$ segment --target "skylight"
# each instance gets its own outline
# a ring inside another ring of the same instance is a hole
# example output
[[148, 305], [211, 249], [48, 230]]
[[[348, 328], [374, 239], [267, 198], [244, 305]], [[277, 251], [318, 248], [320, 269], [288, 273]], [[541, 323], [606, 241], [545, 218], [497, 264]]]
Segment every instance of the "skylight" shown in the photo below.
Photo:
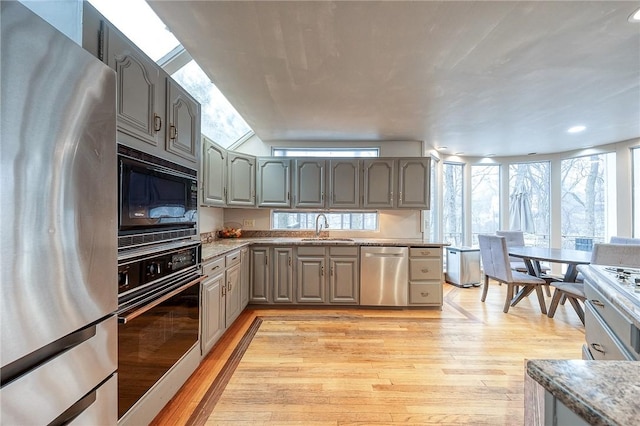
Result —
[[89, 0], [90, 3], [128, 38], [132, 41], [152, 59], [157, 61], [178, 46], [180, 43], [144, 0], [129, 0], [125, 2], [110, 0]]

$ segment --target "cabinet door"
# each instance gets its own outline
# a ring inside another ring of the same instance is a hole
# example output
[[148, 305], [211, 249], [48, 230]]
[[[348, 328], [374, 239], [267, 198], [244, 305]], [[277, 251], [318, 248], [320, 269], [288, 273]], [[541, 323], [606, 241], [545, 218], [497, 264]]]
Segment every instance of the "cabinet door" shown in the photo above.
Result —
[[261, 158], [258, 161], [257, 180], [258, 206], [263, 207], [290, 207], [290, 161], [287, 159]]
[[250, 249], [251, 259], [250, 301], [251, 303], [270, 303], [271, 301], [269, 294], [270, 283], [269, 276], [269, 250], [265, 247], [258, 247]]
[[295, 189], [294, 200], [294, 207], [301, 208], [325, 208], [325, 160], [307, 159], [296, 159], [294, 162], [294, 185]]
[[329, 165], [329, 207], [338, 208], [358, 208], [361, 206], [360, 199], [360, 160], [330, 160]]
[[255, 206], [255, 173], [256, 161], [254, 157], [244, 155], [231, 152], [228, 152], [227, 159], [227, 175], [228, 179], [227, 192], [227, 205], [232, 206]]
[[206, 355], [223, 333], [225, 328], [224, 310], [220, 309], [224, 300], [222, 297], [222, 289], [225, 284], [225, 275], [222, 273], [213, 276], [205, 281], [202, 286], [202, 324], [201, 328], [202, 336], [201, 340], [202, 350], [202, 356]]
[[202, 199], [202, 204], [210, 206], [225, 206], [226, 167], [225, 150], [206, 138], [203, 138], [203, 176]]
[[364, 183], [363, 185], [364, 197], [363, 208], [393, 208], [395, 175], [395, 161], [392, 159], [373, 159], [371, 160], [363, 160], [363, 166]]
[[242, 310], [241, 303], [241, 290], [240, 283], [241, 267], [239, 263], [226, 269], [226, 284], [225, 299], [226, 297], [225, 306], [225, 327], [228, 328], [238, 316]]
[[398, 190], [397, 207], [401, 208], [424, 209], [429, 209], [430, 193], [430, 158], [418, 158], [412, 158], [400, 159], [398, 162]]
[[302, 303], [325, 303], [325, 257], [301, 257], [299, 256], [297, 260], [297, 302]]
[[126, 137], [120, 137], [118, 141], [153, 154], [158, 154], [154, 148], [164, 149], [164, 138], [165, 88], [161, 81], [159, 67], [120, 32], [105, 21], [102, 21], [100, 38], [104, 41], [103, 50], [103, 61], [110, 67], [116, 71], [116, 100], [117, 128]]
[[198, 150], [200, 143], [200, 104], [193, 98], [178, 84], [167, 76], [167, 112], [166, 116], [168, 121], [166, 128], [166, 143], [165, 150], [170, 153], [190, 163], [197, 163], [198, 159]]
[[293, 248], [287, 248], [277, 247], [273, 249], [273, 282], [274, 294], [273, 301], [276, 303], [293, 303], [293, 269], [292, 264]]
[[250, 270], [249, 249], [244, 247], [241, 251], [241, 274], [240, 279], [241, 305], [241, 309], [243, 309], [247, 306], [249, 302], [250, 290], [249, 286], [250, 282]]
[[359, 304], [359, 265], [357, 257], [345, 258], [330, 257], [329, 285], [329, 303]]

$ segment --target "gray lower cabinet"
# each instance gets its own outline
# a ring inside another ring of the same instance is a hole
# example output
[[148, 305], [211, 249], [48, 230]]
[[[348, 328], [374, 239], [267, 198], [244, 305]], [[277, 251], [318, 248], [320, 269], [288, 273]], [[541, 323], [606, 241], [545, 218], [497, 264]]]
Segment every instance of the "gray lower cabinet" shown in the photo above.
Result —
[[413, 247], [409, 248], [409, 305], [436, 306], [442, 306], [443, 302], [443, 298], [442, 285], [443, 279], [442, 248], [438, 246], [427, 247]]
[[272, 298], [269, 290], [271, 286], [270, 282], [269, 249], [268, 247], [252, 247], [250, 250], [250, 291], [249, 302], [257, 304], [267, 304], [272, 303]]
[[293, 248], [289, 247], [274, 247], [272, 250], [273, 285], [273, 303], [293, 303], [293, 288], [294, 284], [293, 267]]
[[631, 319], [617, 308], [598, 290], [597, 286], [586, 280], [585, 285], [585, 294], [587, 298], [585, 305], [585, 336], [586, 344], [583, 350], [583, 358], [599, 360], [629, 360], [636, 361], [640, 360], [640, 332]]
[[563, 402], [556, 398], [547, 390], [526, 373], [524, 386], [525, 392], [525, 426], [560, 426], [564, 425], [579, 426], [586, 426], [590, 424], [566, 406]]
[[241, 260], [240, 290], [241, 294], [241, 308], [244, 309], [248, 305], [250, 297], [250, 284], [251, 280], [250, 273], [250, 269], [249, 248], [245, 247], [240, 250]]
[[237, 250], [224, 256], [220, 256], [209, 261], [203, 267], [204, 274], [209, 277], [203, 282], [202, 289], [201, 345], [202, 356], [207, 354], [226, 330], [237, 318], [244, 308], [242, 301], [242, 272], [241, 251]]
[[345, 247], [337, 247], [299, 246], [297, 250], [296, 273], [296, 299], [297, 303], [320, 304], [359, 304], [359, 268], [358, 247], [353, 246]]
[[224, 257], [220, 257], [208, 262], [204, 266], [204, 274], [209, 276], [202, 284], [201, 346], [202, 356], [206, 355], [225, 331], [225, 314], [221, 307], [223, 306], [224, 300], [222, 295], [225, 284], [225, 276]]

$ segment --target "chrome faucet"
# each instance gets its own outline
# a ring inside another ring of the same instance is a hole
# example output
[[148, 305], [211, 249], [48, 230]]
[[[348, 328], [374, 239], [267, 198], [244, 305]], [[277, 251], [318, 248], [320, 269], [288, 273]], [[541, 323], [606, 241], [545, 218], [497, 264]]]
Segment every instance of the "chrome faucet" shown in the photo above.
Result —
[[325, 229], [329, 228], [329, 226], [327, 218], [325, 214], [321, 213], [316, 217], [316, 224], [315, 231], [316, 237], [319, 237], [320, 233], [322, 229], [322, 225], [319, 221], [321, 217], [324, 218], [324, 225]]

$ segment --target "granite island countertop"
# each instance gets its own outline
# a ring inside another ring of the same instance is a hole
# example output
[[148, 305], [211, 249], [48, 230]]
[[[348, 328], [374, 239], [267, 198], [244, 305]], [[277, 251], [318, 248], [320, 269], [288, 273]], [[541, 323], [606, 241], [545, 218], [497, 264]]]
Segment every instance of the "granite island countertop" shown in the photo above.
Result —
[[640, 424], [640, 362], [632, 361], [595, 361], [573, 360], [528, 360], [527, 365], [527, 374], [541, 385], [568, 408], [592, 425], [614, 425], [627, 426]]
[[249, 238], [240, 238], [218, 239], [211, 242], [203, 243], [202, 248], [202, 261], [205, 262], [216, 257], [246, 246], [255, 245], [283, 245], [287, 246], [308, 245], [312, 245], [333, 246], [337, 245], [346, 246], [390, 246], [413, 247], [444, 247], [450, 245], [447, 243], [425, 241], [421, 239], [362, 238], [334, 237], [322, 237], [318, 238], [310, 237], [253, 237]]

